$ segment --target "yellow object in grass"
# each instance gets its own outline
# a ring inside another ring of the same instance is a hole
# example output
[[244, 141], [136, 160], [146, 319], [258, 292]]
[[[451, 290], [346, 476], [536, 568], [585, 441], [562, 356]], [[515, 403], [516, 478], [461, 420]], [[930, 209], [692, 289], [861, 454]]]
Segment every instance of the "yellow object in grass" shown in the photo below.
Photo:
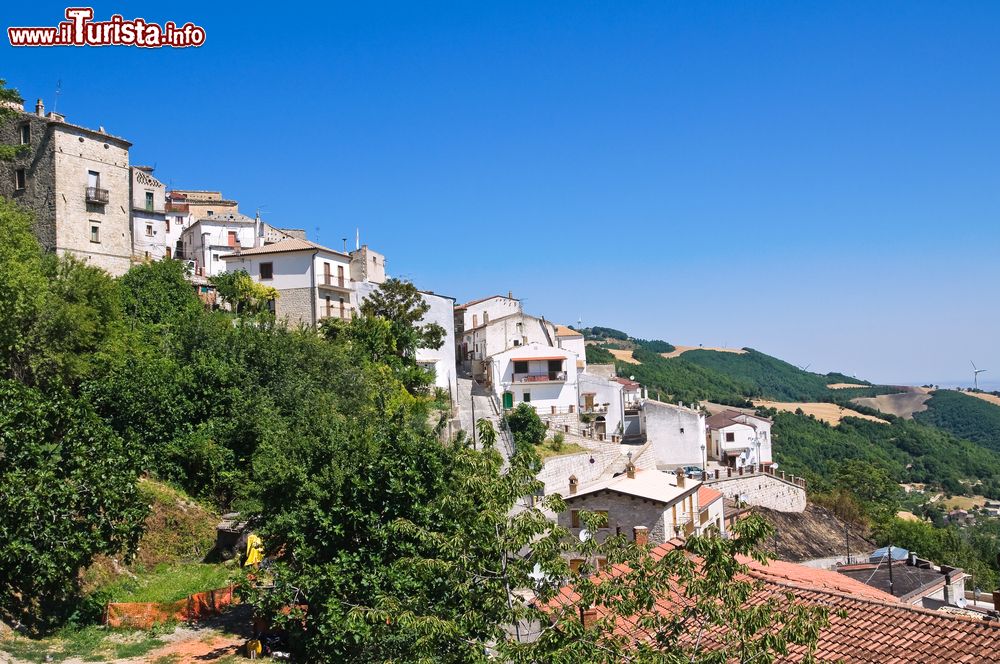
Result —
[[261, 538], [255, 534], [250, 534], [247, 539], [247, 545], [244, 566], [257, 565], [262, 561], [264, 552]]

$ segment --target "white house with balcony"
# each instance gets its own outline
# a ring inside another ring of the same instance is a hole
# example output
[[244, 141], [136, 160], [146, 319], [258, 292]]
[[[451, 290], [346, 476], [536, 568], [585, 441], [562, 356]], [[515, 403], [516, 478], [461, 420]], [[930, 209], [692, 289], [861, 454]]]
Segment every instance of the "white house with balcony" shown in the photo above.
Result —
[[740, 411], [727, 409], [707, 418], [709, 456], [724, 465], [735, 467], [760, 464], [766, 466], [772, 464], [771, 426], [772, 420]]
[[511, 408], [520, 403], [530, 403], [541, 415], [576, 412], [578, 406], [576, 354], [571, 351], [535, 343], [517, 346], [495, 354], [487, 359], [487, 382], [505, 408]]
[[130, 171], [130, 180], [131, 218], [133, 249], [133, 258], [140, 260], [159, 260], [172, 257], [173, 248], [167, 242], [167, 224], [165, 212], [165, 185], [153, 176], [153, 168], [146, 166], [131, 166]]
[[275, 288], [280, 295], [273, 305], [276, 319], [292, 324], [315, 325], [327, 318], [350, 319], [354, 308], [354, 290], [350, 276], [351, 256], [307, 240], [290, 238], [272, 244], [234, 251], [221, 257], [227, 272], [246, 271], [255, 281]]

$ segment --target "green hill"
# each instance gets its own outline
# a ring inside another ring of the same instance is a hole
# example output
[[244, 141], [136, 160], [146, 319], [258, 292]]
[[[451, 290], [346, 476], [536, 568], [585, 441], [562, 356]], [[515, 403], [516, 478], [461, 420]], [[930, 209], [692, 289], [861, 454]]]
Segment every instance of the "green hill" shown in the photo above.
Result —
[[978, 398], [953, 390], [936, 390], [927, 402], [927, 410], [914, 414], [914, 419], [919, 422], [937, 427], [960, 437], [974, 442], [993, 451], [1000, 452], [1000, 407]]

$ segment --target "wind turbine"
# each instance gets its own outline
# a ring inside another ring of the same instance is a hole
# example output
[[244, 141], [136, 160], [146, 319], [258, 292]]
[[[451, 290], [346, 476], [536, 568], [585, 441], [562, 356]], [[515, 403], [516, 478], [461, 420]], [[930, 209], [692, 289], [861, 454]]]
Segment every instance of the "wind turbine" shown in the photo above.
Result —
[[970, 364], [972, 364], [974, 371], [974, 389], [978, 390], [978, 375], [988, 370], [983, 369], [978, 369], [974, 363], [970, 359]]

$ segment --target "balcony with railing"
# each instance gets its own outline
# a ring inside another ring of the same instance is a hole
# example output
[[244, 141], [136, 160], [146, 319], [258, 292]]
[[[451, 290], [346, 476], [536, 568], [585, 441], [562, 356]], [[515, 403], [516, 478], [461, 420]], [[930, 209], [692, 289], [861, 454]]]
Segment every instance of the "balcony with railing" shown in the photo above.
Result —
[[349, 281], [344, 276], [329, 274], [321, 274], [318, 286], [346, 291], [350, 290]]
[[109, 190], [97, 187], [93, 187], [87, 186], [85, 195], [87, 203], [101, 205], [106, 205], [109, 201]]
[[514, 373], [511, 380], [515, 383], [527, 383], [550, 382], [565, 382], [567, 379], [567, 373], [564, 371], [541, 371], [543, 372], [519, 373]]

